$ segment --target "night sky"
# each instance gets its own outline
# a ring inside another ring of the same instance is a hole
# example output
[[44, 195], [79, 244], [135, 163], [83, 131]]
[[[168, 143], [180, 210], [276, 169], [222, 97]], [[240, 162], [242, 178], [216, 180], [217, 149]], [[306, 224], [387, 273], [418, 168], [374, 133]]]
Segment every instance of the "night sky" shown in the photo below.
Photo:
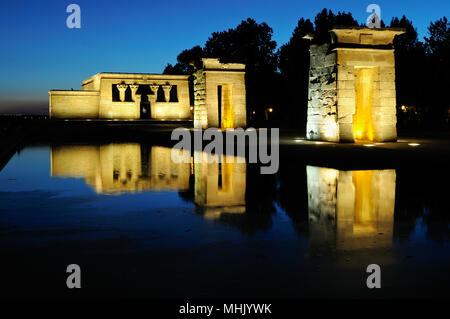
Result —
[[[274, 29], [274, 38], [279, 46], [288, 41], [300, 17], [311, 19], [324, 8], [330, 8], [333, 12], [344, 11], [351, 12], [360, 23], [367, 20], [366, 6], [376, 2], [381, 8], [381, 18], [388, 24], [393, 16], [401, 17], [404, 13], [412, 22], [419, 32], [420, 39], [427, 35], [427, 25], [450, 13], [450, 1], [436, 0], [419, 1], [381, 0], [372, 1], [290, 0], [264, 1], [260, 0], [197, 1], [181, 0], [129, 0], [125, 1], [89, 0], [50, 0], [28, 1], [2, 1], [0, 16], [0, 31], [2, 40], [0, 51], [0, 113], [46, 113], [48, 106], [48, 89], [80, 89], [82, 80], [99, 72], [120, 72], [161, 73], [167, 63], [175, 63], [177, 55], [184, 49], [197, 45], [203, 45], [212, 32], [233, 28], [246, 18], [251, 17], [259, 23], [265, 22]], [[81, 29], [68, 29], [66, 25], [66, 6], [76, 2], [81, 8]]]

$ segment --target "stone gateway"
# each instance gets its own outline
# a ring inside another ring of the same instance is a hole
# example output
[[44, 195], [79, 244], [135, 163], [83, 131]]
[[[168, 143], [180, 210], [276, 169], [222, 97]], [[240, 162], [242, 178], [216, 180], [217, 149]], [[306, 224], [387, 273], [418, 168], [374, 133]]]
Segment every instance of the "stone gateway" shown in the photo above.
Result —
[[397, 140], [396, 120], [395, 64], [393, 42], [394, 36], [404, 34], [404, 30], [388, 28], [374, 29], [361, 27], [345, 28], [336, 27], [330, 31], [330, 42], [321, 45], [311, 44], [310, 49], [310, 64], [307, 118], [307, 129], [306, 134], [308, 139], [335, 142], [376, 141], [393, 141]]

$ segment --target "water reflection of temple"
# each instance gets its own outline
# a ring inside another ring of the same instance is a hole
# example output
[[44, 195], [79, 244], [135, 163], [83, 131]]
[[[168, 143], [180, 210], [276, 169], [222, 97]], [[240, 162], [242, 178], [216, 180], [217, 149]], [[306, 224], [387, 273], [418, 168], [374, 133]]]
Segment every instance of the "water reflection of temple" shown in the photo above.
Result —
[[339, 251], [350, 251], [364, 249], [390, 248], [392, 244], [395, 197], [396, 174], [395, 170], [375, 170], [345, 171], [327, 168], [307, 166], [308, 207], [311, 247], [334, 247]]
[[226, 213], [238, 214], [245, 213], [246, 166], [245, 161], [240, 161], [236, 156], [222, 155], [220, 160], [216, 160], [213, 162], [208, 162], [208, 154], [201, 152], [194, 152], [195, 193], [194, 201], [199, 206], [203, 207], [203, 217], [213, 219], [219, 218], [221, 214]]
[[117, 194], [139, 192], [149, 190], [189, 190], [190, 163], [176, 163], [171, 160], [171, 149], [166, 147], [150, 146], [142, 144], [126, 143], [122, 144], [92, 145], [73, 145], [55, 146], [51, 148], [51, 177], [67, 177], [84, 178], [87, 184], [92, 186], [97, 193]]
[[[88, 185], [92, 186], [97, 193], [115, 194], [165, 190], [170, 191], [189, 191], [192, 186], [193, 194], [191, 200], [202, 209], [202, 215], [209, 219], [218, 219], [223, 214], [240, 214], [245, 213], [246, 167], [245, 161], [236, 157], [223, 155], [221, 161], [209, 162], [207, 153], [201, 152], [195, 152], [192, 158], [190, 152], [174, 149], [175, 155], [189, 159], [190, 161], [173, 161], [171, 156], [172, 148], [134, 143], [113, 143], [104, 145], [75, 145], [53, 146], [51, 150], [51, 177], [68, 177], [83, 178]], [[193, 174], [194, 185], [189, 184]]]

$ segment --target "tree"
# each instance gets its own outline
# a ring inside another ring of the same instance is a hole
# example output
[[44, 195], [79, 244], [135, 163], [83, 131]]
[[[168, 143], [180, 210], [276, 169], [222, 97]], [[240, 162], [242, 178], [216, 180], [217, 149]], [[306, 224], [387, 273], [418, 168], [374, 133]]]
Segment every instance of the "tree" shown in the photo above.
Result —
[[189, 74], [186, 72], [186, 70], [182, 64], [178, 63], [177, 63], [174, 65], [168, 63], [164, 69], [163, 72], [163, 74], [177, 75], [185, 75]]
[[450, 24], [445, 16], [441, 19], [431, 23], [429, 27], [428, 26], [429, 37], [425, 37], [425, 41], [427, 53], [431, 55], [438, 56], [442, 61], [449, 58], [450, 48]]
[[273, 30], [265, 23], [256, 23], [255, 20], [249, 18], [241, 22], [236, 28], [221, 32], [214, 32], [205, 45], [205, 52], [206, 56], [219, 58], [221, 62], [225, 63], [229, 62], [246, 64], [246, 84], [247, 106], [247, 115], [254, 111], [260, 114], [264, 114], [264, 109], [277, 103], [276, 96], [276, 87], [277, 76], [276, 72], [277, 68], [277, 59], [275, 54], [276, 42], [272, 40]]
[[425, 37], [425, 46], [429, 59], [428, 66], [429, 70], [426, 79], [428, 85], [427, 92], [430, 93], [428, 99], [432, 107], [430, 108], [433, 122], [444, 123], [442, 120], [448, 119], [450, 108], [450, 103], [446, 93], [450, 85], [450, 80], [449, 76], [450, 70], [450, 25], [446, 17], [444, 17], [434, 22], [432, 22], [428, 28], [429, 37]]
[[[394, 41], [396, 74], [396, 87], [397, 109], [398, 118], [400, 126], [414, 126], [418, 125], [423, 117], [426, 99], [423, 88], [426, 76], [426, 72], [425, 61], [426, 61], [425, 50], [422, 43], [418, 41], [418, 36], [417, 31], [414, 27], [411, 20], [408, 20], [404, 14], [401, 19], [395, 17], [391, 19], [390, 28], [402, 28], [406, 30], [405, 34], [395, 37]], [[400, 108], [404, 105], [414, 107], [406, 112]], [[423, 61], [420, 65], [416, 61]]]
[[162, 74], [180, 74], [191, 75], [194, 71], [192, 63], [197, 64], [205, 55], [204, 49], [197, 45], [190, 49], [183, 50], [177, 57], [177, 62], [174, 66], [170, 64], [167, 65]]
[[330, 38], [329, 32], [333, 27], [338, 26], [344, 26], [349, 27], [354, 26], [358, 26], [358, 22], [354, 19], [351, 13], [340, 12], [336, 15], [330, 10], [324, 9], [316, 15], [314, 22], [315, 26], [315, 30], [313, 42], [315, 44], [322, 44], [328, 42]]
[[192, 62], [197, 63], [204, 57], [213, 58], [219, 58], [222, 63], [242, 63], [246, 64], [246, 85], [247, 107], [247, 115], [254, 111], [259, 114], [263, 114], [266, 107], [272, 106], [277, 103], [276, 99], [277, 69], [276, 42], [272, 40], [273, 30], [265, 23], [256, 23], [255, 20], [249, 18], [243, 21], [235, 28], [220, 32], [214, 32], [205, 43], [204, 47], [196, 46], [179, 54], [175, 65], [168, 64], [163, 72], [166, 74], [192, 74], [193, 70]]
[[310, 44], [308, 40], [302, 39], [306, 34], [310, 33], [314, 34], [313, 44], [322, 44], [330, 41], [330, 36], [329, 31], [336, 26], [358, 26], [358, 22], [354, 19], [350, 13], [340, 12], [336, 15], [331, 10], [323, 9], [315, 18], [315, 28], [310, 20], [300, 19], [288, 43], [284, 44], [278, 51], [278, 63], [281, 80], [280, 79], [279, 97], [282, 105], [280, 110], [284, 125], [297, 128], [305, 128], [306, 122], [309, 75], [309, 48]]
[[286, 126], [299, 128], [305, 126], [306, 120], [306, 111], [308, 95], [309, 65], [309, 40], [302, 39], [304, 36], [314, 32], [314, 27], [309, 19], [305, 20], [302, 17], [298, 22], [296, 27], [288, 43], [284, 44], [278, 51], [278, 63], [281, 79], [281, 89], [283, 93], [279, 95], [281, 101], [281, 107], [280, 111], [283, 122]]

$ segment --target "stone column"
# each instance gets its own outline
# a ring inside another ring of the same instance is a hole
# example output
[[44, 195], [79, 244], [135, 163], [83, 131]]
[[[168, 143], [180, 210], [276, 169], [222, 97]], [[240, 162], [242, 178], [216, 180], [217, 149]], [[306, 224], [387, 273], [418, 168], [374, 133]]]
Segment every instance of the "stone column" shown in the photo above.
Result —
[[147, 95], [149, 103], [150, 103], [150, 118], [153, 118], [154, 116], [156, 100], [157, 100], [157, 93], [156, 95], [157, 89], [155, 90], [152, 89], [155, 94], [149, 95], [151, 94]]
[[131, 91], [131, 95], [132, 101], [135, 101], [136, 97], [136, 91], [138, 90], [139, 86], [138, 84], [131, 84], [130, 87]]
[[118, 84], [117, 87], [119, 91], [120, 95], [120, 101], [123, 102], [125, 101], [125, 92], [128, 86], [127, 84]]
[[170, 100], [170, 93], [172, 86], [173, 85], [167, 84], [166, 85], [162, 85], [163, 91], [164, 89], [164, 94], [165, 102], [169, 102]]
[[155, 106], [153, 105], [156, 103], [157, 95], [155, 94], [148, 94], [147, 96], [151, 106]]
[[[155, 97], [155, 102], [157, 97], [159, 86], [160, 85], [154, 84], [149, 86], [151, 87], [150, 88], [152, 92], [153, 92]], [[150, 94], [149, 96], [149, 102], [150, 100]]]

